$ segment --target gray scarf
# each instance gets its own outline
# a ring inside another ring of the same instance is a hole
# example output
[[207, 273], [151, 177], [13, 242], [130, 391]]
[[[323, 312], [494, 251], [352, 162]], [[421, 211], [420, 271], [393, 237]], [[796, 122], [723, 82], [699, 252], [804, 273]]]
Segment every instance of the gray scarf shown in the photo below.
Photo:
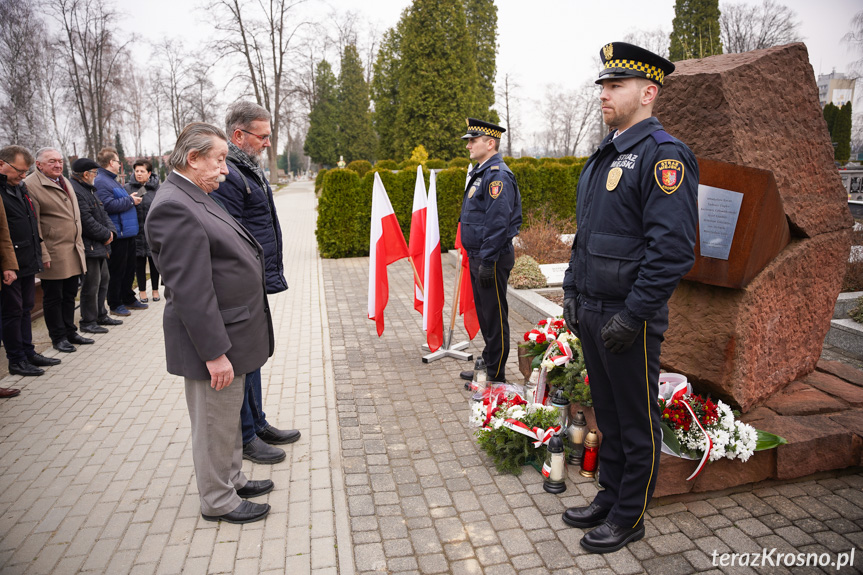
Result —
[[229, 150], [228, 156], [227, 158], [235, 164], [244, 166], [250, 170], [254, 175], [263, 189], [267, 189], [267, 181], [262, 168], [259, 163], [254, 161], [251, 157], [232, 142], [228, 142]]

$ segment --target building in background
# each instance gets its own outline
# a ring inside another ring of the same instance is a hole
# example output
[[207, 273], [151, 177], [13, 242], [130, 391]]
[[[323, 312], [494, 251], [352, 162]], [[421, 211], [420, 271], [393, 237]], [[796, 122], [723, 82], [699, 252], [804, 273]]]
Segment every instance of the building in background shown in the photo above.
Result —
[[822, 109], [828, 103], [832, 103], [838, 107], [840, 107], [849, 102], [853, 102], [856, 78], [846, 78], [845, 74], [834, 71], [832, 73], [818, 76], [817, 80], [817, 84], [819, 92], [819, 99]]

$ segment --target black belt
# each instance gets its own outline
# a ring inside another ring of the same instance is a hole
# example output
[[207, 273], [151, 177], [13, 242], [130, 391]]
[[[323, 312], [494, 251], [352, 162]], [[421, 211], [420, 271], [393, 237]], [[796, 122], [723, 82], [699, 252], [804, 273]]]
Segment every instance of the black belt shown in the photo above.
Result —
[[625, 308], [625, 301], [619, 300], [608, 300], [604, 301], [587, 297], [579, 293], [578, 298], [578, 304], [588, 310], [601, 313], [603, 310], [616, 312], [621, 311]]

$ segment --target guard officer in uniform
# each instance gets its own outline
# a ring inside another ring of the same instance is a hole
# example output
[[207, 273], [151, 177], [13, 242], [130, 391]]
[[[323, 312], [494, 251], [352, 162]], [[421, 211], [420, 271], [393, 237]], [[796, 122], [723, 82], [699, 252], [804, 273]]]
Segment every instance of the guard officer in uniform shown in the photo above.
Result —
[[[483, 363], [477, 362], [479, 368], [484, 365], [488, 381], [505, 382], [505, 367], [510, 347], [510, 336], [506, 295], [508, 279], [514, 263], [513, 239], [518, 233], [522, 221], [521, 198], [514, 175], [503, 161], [499, 152], [500, 139], [505, 128], [473, 118], [467, 118], [467, 133], [461, 138], [466, 140], [471, 160], [476, 163], [465, 190], [460, 218], [462, 243], [468, 254], [472, 287], [479, 322], [485, 345], [482, 355]], [[472, 379], [473, 371], [461, 372], [461, 378]]]
[[595, 554], [615, 551], [644, 536], [644, 515], [656, 482], [661, 448], [660, 415], [657, 401], [660, 349], [668, 322], [667, 302], [680, 280], [693, 266], [697, 215], [698, 164], [687, 146], [666, 132], [651, 112], [664, 80], [674, 69], [673, 63], [643, 48], [616, 41], [603, 47], [600, 54], [604, 66], [596, 83], [602, 86], [600, 97], [603, 119], [611, 130], [585, 164], [577, 186], [577, 231], [564, 281], [564, 317], [571, 330], [581, 338], [598, 425], [604, 437], [600, 449], [600, 482], [604, 488], [589, 506], [567, 509], [562, 518], [569, 525], [582, 528], [600, 526], [584, 535], [580, 545]]

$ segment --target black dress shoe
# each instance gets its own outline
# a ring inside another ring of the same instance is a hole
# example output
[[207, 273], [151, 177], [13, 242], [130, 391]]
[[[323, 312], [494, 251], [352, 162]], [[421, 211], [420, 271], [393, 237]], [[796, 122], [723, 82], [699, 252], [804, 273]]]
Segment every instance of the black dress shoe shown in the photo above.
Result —
[[463, 379], [467, 381], [472, 381], [473, 379], [474, 371], [472, 370], [468, 370], [464, 371], [461, 371], [459, 375], [461, 379]]
[[562, 516], [563, 521], [567, 524], [574, 527], [585, 528], [594, 527], [603, 524], [610, 510], [599, 507], [596, 503], [592, 503], [588, 506], [584, 507], [575, 507], [566, 509]]
[[616, 551], [620, 549], [631, 542], [637, 541], [643, 538], [645, 533], [645, 529], [643, 523], [634, 528], [622, 527], [611, 522], [607, 521], [599, 527], [585, 534], [580, 541], [581, 546], [587, 550], [594, 553], [608, 553]]
[[227, 514], [216, 516], [207, 515], [202, 513], [203, 520], [212, 521], [223, 521], [236, 524], [243, 524], [258, 521], [264, 518], [270, 510], [270, 504], [259, 504], [250, 502], [244, 500], [237, 508]]
[[301, 434], [299, 430], [280, 430], [269, 424], [265, 429], [257, 433], [257, 436], [265, 442], [272, 445], [289, 444], [295, 442], [300, 438]]
[[84, 345], [93, 344], [94, 340], [89, 338], [85, 338], [81, 336], [81, 335], [77, 333], [73, 333], [67, 337], [68, 341], [73, 344]]
[[106, 328], [93, 323], [94, 324], [81, 324], [80, 329], [82, 332], [98, 334], [102, 334], [109, 333], [109, 330]]
[[114, 326], [123, 324], [123, 320], [116, 319], [106, 316], [107, 317], [97, 320], [98, 325], [107, 326]]
[[76, 347], [71, 344], [67, 339], [63, 339], [58, 341], [53, 344], [54, 349], [64, 353], [70, 353], [76, 351]]
[[257, 497], [268, 493], [274, 489], [274, 483], [270, 480], [249, 480], [243, 488], [236, 490], [239, 497], [246, 499]]
[[29, 376], [39, 376], [45, 374], [44, 370], [37, 367], [24, 360], [24, 361], [9, 364], [9, 373], [14, 375]]
[[286, 457], [284, 450], [270, 446], [257, 436], [252, 441], [243, 446], [243, 458], [251, 461], [255, 463], [266, 464], [274, 464], [283, 461]]
[[27, 360], [32, 365], [41, 367], [52, 366], [60, 364], [61, 360], [58, 358], [49, 358], [37, 353], [33, 355], [28, 357]]

